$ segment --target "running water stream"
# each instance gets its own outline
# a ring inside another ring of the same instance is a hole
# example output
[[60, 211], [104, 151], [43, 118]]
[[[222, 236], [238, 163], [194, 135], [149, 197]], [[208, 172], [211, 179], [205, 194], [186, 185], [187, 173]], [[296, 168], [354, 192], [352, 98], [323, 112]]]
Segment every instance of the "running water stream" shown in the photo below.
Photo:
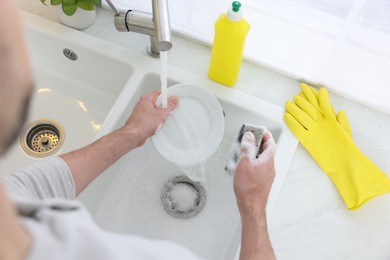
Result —
[[162, 108], [167, 108], [167, 102], [168, 104], [167, 97], [168, 99], [167, 94], [167, 51], [160, 51], [160, 71], [161, 91], [161, 100]]

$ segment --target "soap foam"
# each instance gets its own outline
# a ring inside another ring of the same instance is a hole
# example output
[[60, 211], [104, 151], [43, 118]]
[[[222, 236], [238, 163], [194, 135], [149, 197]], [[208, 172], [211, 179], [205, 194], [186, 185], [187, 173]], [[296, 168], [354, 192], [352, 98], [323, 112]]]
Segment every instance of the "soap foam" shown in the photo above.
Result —
[[170, 198], [172, 204], [174, 204], [175, 209], [181, 211], [188, 211], [192, 209], [196, 206], [196, 202], [198, 197], [197, 192], [195, 189], [187, 184], [183, 183], [179, 183], [172, 187]]

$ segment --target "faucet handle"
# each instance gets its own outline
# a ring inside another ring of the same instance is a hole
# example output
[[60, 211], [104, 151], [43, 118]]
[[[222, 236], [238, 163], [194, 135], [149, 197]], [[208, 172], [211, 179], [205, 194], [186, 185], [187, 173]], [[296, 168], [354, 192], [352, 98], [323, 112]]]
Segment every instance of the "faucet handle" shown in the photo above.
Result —
[[120, 14], [120, 13], [113, 3], [112, 4], [111, 0], [106, 0], [106, 2], [115, 14], [115, 16], [121, 15]]

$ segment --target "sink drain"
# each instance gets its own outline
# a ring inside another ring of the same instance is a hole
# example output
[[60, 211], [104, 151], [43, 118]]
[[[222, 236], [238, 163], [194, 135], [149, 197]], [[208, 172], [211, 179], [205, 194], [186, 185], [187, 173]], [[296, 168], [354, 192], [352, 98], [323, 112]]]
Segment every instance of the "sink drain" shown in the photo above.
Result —
[[162, 204], [166, 212], [170, 215], [177, 218], [190, 218], [195, 216], [199, 214], [203, 208], [205, 204], [206, 200], [206, 193], [204, 187], [200, 183], [192, 181], [188, 177], [184, 175], [180, 175], [173, 178], [168, 181], [164, 186], [161, 192], [161, 198]]
[[64, 56], [70, 60], [74, 61], [78, 59], [78, 57], [76, 53], [73, 50], [66, 48], [64, 49], [63, 50], [63, 54], [66, 55]]
[[51, 155], [60, 149], [63, 143], [64, 139], [64, 131], [62, 126], [57, 122], [53, 120], [46, 119], [42, 119], [33, 122], [26, 127], [22, 133], [20, 141], [21, 146], [24, 151], [28, 154], [35, 157], [42, 157]]

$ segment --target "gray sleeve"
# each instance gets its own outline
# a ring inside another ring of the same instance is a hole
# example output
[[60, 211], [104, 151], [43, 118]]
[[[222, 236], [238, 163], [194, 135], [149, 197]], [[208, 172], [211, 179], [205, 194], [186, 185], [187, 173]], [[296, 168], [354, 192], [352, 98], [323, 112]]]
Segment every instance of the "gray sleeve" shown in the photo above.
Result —
[[27, 167], [16, 172], [15, 173], [2, 176], [4, 182], [11, 197], [16, 197], [35, 199], [60, 198], [65, 199], [74, 199], [76, 196], [76, 190], [70, 170], [66, 163], [60, 157], [51, 157]]

